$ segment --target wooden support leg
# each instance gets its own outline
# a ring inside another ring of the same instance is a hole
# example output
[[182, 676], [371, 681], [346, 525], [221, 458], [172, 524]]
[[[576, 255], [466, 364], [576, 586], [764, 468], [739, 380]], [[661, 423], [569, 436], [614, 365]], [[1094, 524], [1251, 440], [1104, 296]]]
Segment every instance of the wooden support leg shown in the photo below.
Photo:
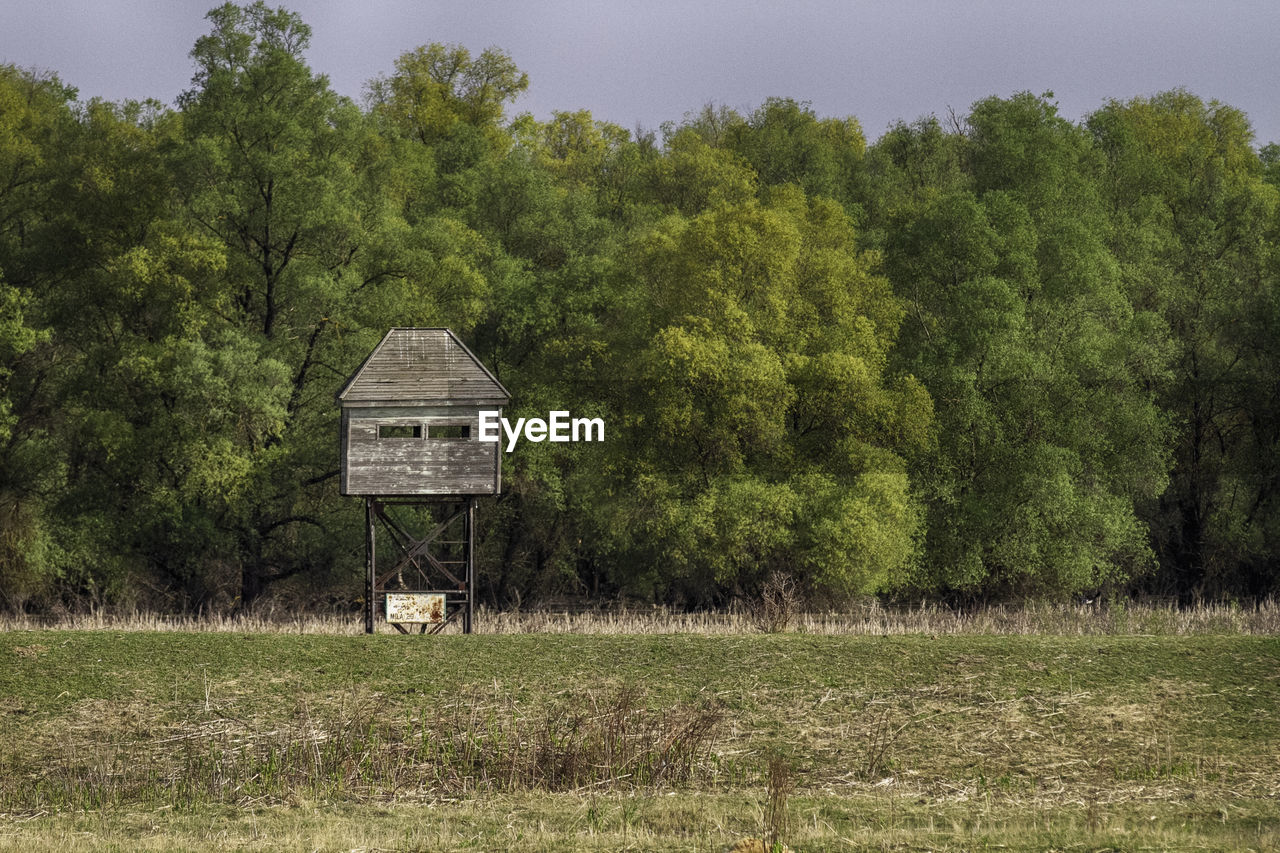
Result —
[[472, 633], [476, 582], [475, 575], [474, 546], [475, 498], [468, 497], [467, 501], [464, 522], [465, 575], [467, 590], [463, 628], [466, 635]]
[[375, 516], [372, 498], [366, 498], [366, 551], [367, 565], [365, 591], [365, 634], [374, 634], [375, 582], [376, 563], [375, 554]]

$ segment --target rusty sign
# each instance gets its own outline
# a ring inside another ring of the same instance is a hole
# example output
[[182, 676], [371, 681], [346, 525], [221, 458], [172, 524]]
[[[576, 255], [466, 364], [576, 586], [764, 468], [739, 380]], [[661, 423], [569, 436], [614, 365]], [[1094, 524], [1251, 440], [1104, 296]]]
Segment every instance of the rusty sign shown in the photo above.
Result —
[[386, 621], [390, 623], [419, 623], [438, 624], [444, 622], [446, 610], [445, 605], [445, 595], [441, 593], [390, 593], [386, 594]]

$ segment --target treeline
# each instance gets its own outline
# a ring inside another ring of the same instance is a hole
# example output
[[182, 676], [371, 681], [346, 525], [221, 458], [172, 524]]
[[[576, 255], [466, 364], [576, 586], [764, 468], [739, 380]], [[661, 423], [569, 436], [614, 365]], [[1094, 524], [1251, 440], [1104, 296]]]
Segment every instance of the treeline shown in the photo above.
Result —
[[513, 392], [512, 418], [561, 409], [606, 421], [604, 444], [523, 444], [504, 460], [505, 494], [480, 510], [481, 597], [499, 606], [555, 594], [720, 606], [781, 570], [812, 596], [940, 597], [952, 601], [1146, 592], [1185, 598], [1264, 595], [1276, 591], [1280, 540], [1279, 148], [1256, 148], [1244, 114], [1182, 91], [1109, 103], [1078, 125], [1058, 117], [1050, 95], [983, 99], [965, 116], [897, 124], [870, 146], [856, 120], [820, 118], [798, 101], [771, 99], [749, 114], [711, 107], [653, 132], [629, 132], [575, 111], [542, 122], [506, 113], [529, 82], [505, 53], [432, 44], [403, 54], [356, 105], [303, 61], [310, 31], [295, 14], [258, 5], [218, 7], [192, 53], [196, 76], [173, 110], [154, 102], [83, 102], [56, 77], [0, 67], [0, 599], [11, 609], [133, 604], [178, 609], [246, 607], [277, 593], [337, 607], [361, 594], [363, 506], [338, 496], [337, 390], [390, 326], [451, 326]]

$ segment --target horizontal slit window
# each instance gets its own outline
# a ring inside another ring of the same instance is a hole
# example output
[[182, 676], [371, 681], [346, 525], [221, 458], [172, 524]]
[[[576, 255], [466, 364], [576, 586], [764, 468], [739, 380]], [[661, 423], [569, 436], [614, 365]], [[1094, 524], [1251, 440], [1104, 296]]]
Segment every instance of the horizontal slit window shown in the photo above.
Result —
[[415, 424], [380, 424], [378, 427], [378, 439], [420, 439], [422, 436], [422, 429], [421, 425]]
[[431, 439], [470, 439], [470, 425], [458, 425], [434, 424], [428, 426], [428, 437]]

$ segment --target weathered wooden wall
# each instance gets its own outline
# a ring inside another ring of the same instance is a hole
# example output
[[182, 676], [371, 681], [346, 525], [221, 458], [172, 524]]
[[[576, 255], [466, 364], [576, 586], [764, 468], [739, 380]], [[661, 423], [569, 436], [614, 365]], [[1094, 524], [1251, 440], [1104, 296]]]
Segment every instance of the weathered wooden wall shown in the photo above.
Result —
[[[443, 416], [405, 416], [369, 415], [358, 409], [344, 410], [342, 429], [344, 458], [342, 494], [349, 495], [390, 496], [425, 495], [493, 495], [500, 490], [500, 444], [478, 441], [478, 413], [462, 411]], [[378, 438], [378, 425], [421, 425], [421, 437]], [[471, 435], [466, 438], [431, 438], [430, 427], [434, 425], [467, 425]]]

